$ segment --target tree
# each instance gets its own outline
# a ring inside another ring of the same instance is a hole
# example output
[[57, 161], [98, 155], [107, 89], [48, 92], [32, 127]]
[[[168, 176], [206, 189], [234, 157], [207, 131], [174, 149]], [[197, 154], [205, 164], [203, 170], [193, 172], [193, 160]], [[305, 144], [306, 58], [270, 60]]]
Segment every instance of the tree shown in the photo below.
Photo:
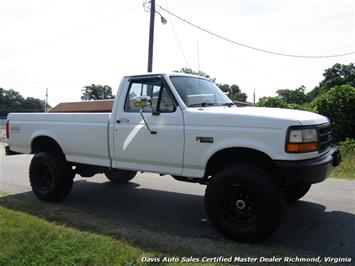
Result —
[[24, 98], [24, 97], [20, 95], [20, 93], [14, 90], [10, 89], [11, 90], [6, 90], [2, 88], [0, 88], [0, 116], [7, 116], [8, 113], [13, 112], [43, 112], [44, 110], [44, 101], [35, 98], [29, 97], [25, 99]]
[[323, 74], [324, 78], [319, 84], [319, 86], [315, 87], [313, 90], [308, 93], [308, 96], [312, 99], [316, 98], [319, 95], [323, 93], [336, 86], [345, 85], [349, 85], [353, 87], [355, 87], [355, 65], [352, 63], [346, 65], [337, 63], [336, 64], [332, 66], [332, 67], [325, 70]]
[[10, 90], [6, 90], [2, 89], [1, 92], [0, 112], [0, 116], [5, 116], [10, 112], [19, 112], [23, 111], [23, 104], [25, 100], [18, 92], [11, 89]]
[[305, 93], [305, 86], [302, 85], [302, 86], [294, 90], [286, 89], [279, 90], [276, 92], [280, 98], [281, 98], [286, 102], [290, 104], [303, 104], [309, 102], [309, 98]]
[[278, 97], [261, 97], [256, 105], [256, 106], [261, 107], [272, 107], [283, 108], [287, 108], [289, 107], [287, 103], [282, 99]]
[[242, 92], [241, 91], [238, 85], [234, 84], [231, 85], [227, 84], [217, 84], [217, 85], [222, 91], [227, 92], [230, 99], [237, 101], [246, 102], [247, 98], [247, 94]]
[[23, 103], [24, 103], [25, 99], [20, 94], [20, 93], [12, 89], [8, 90], [7, 90], [5, 94], [5, 99], [7, 102], [8, 107], [9, 107], [12, 109], [20, 108]]
[[113, 94], [112, 96], [112, 89], [110, 86], [106, 85], [99, 85], [93, 84], [91, 85], [82, 87], [84, 88], [81, 98], [81, 99], [85, 101], [96, 100], [110, 99], [114, 99], [115, 98]]
[[316, 98], [312, 104], [315, 111], [319, 113], [328, 117], [331, 121], [333, 132], [333, 136], [336, 141], [344, 140], [347, 138], [355, 138], [355, 88], [349, 85], [340, 85], [342, 86], [337, 86], [330, 89], [326, 92]]
[[[29, 112], [44, 112], [45, 106], [44, 108], [45, 102], [39, 99], [38, 99], [31, 97], [27, 97], [22, 106], [23, 106], [23, 110]], [[51, 106], [47, 105], [47, 108]]]

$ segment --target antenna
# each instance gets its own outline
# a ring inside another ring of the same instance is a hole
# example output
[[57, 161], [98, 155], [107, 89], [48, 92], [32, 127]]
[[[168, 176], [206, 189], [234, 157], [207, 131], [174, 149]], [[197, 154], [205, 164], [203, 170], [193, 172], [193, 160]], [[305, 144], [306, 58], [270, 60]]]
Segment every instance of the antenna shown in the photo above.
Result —
[[199, 43], [197, 39], [197, 57], [198, 73], [198, 91], [200, 91], [200, 78], [201, 80], [200, 75], [201, 77], [200, 72], [200, 68], [199, 53]]

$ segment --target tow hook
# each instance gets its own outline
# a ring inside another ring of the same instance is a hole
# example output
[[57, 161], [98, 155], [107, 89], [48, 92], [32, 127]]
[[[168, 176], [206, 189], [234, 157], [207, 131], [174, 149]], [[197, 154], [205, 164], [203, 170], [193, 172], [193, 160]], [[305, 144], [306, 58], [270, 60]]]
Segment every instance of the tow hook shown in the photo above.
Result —
[[339, 166], [341, 161], [341, 155], [339, 150], [337, 148], [333, 153], [332, 155], [333, 159], [332, 165], [335, 167]]

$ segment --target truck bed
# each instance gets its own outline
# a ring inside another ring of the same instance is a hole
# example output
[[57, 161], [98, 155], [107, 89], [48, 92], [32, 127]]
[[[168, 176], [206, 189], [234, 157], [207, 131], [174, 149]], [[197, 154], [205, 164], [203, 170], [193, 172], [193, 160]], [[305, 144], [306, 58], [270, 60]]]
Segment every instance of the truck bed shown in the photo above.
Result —
[[37, 138], [43, 136], [51, 137], [56, 140], [66, 155], [66, 159], [70, 161], [105, 166], [110, 166], [109, 152], [108, 147], [108, 125], [111, 113], [33, 113], [29, 114], [15, 113], [11, 113], [8, 118], [11, 123], [10, 128], [12, 136], [9, 143], [13, 151], [23, 153], [31, 153], [30, 149], [32, 141]]

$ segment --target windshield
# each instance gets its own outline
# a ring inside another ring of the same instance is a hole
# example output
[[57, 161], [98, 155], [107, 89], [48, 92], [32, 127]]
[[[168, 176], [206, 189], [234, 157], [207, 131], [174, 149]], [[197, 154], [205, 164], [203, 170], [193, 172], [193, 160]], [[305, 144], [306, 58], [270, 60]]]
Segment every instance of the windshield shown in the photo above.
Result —
[[188, 107], [223, 106], [230, 106], [235, 105], [221, 90], [216, 84], [208, 80], [201, 78], [196, 77], [176, 76], [171, 76], [170, 79], [178, 93], [181, 98]]

